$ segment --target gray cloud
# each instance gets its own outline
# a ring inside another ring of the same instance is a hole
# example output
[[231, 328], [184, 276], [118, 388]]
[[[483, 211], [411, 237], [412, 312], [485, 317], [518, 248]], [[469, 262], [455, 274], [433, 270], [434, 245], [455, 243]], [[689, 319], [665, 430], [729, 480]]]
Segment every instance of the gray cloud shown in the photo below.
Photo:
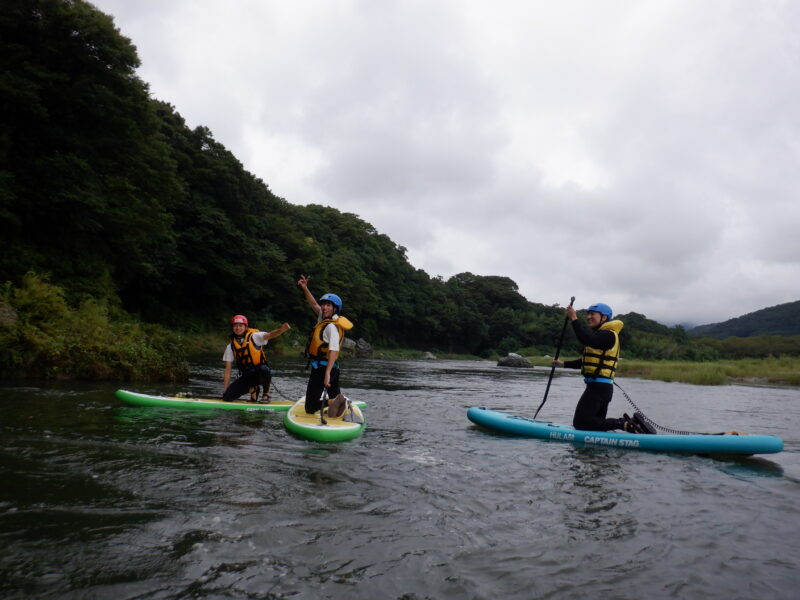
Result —
[[405, 247], [413, 265], [446, 277], [461, 271], [510, 276], [531, 301], [565, 304], [573, 293], [581, 306], [603, 299], [620, 312], [636, 311], [663, 321], [718, 321], [800, 297], [800, 255], [794, 232], [800, 219], [797, 196], [800, 149], [800, 48], [795, 31], [800, 9], [797, 3], [701, 2], [507, 2], [310, 2], [178, 0], [96, 1], [138, 47], [143, 63], [140, 73], [156, 97], [173, 103], [191, 126], [205, 125], [276, 193], [297, 204], [316, 202], [356, 213]]

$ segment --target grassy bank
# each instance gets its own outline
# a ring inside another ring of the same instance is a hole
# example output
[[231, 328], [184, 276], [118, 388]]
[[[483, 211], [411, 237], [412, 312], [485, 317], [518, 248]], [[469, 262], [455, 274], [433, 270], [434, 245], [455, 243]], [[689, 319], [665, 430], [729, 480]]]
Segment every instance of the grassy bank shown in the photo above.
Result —
[[[722, 385], [738, 383], [744, 383], [756, 385], [769, 385], [800, 386], [800, 358], [796, 357], [770, 358], [760, 359], [723, 360], [708, 362], [670, 361], [647, 361], [623, 358], [620, 363], [619, 376], [704, 385]], [[529, 356], [528, 358], [535, 366], [551, 366], [551, 359], [539, 356]]]
[[664, 361], [641, 361], [635, 360], [621, 361], [620, 375], [673, 382], [680, 382], [704, 385], [722, 385], [734, 383], [746, 383], [751, 384], [800, 386], [800, 358], [794, 357], [777, 358], [724, 360], [708, 362]]

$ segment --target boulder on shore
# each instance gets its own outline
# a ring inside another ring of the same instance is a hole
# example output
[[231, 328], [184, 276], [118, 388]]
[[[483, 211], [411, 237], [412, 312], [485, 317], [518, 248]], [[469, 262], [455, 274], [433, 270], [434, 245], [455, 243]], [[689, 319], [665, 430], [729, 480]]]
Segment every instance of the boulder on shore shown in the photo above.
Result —
[[533, 366], [528, 359], [519, 355], [515, 353], [510, 353], [505, 357], [500, 358], [497, 363], [497, 366], [513, 367], [522, 368], [532, 368]]
[[373, 349], [371, 345], [363, 338], [359, 338], [355, 343], [355, 353], [356, 357], [363, 358], [368, 358], [372, 357], [373, 353]]
[[437, 358], [433, 353], [429, 352], [425, 352], [422, 357], [423, 360], [437, 360]]

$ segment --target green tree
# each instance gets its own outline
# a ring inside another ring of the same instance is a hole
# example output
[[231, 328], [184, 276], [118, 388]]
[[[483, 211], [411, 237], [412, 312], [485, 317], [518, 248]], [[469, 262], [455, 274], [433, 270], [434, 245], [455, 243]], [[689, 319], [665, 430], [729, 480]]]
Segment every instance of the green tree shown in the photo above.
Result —
[[166, 145], [158, 138], [158, 126], [145, 85], [134, 73], [139, 63], [134, 46], [115, 29], [111, 19], [86, 2], [57, 0], [10, 0], [0, 12], [0, 98], [3, 113], [0, 122], [0, 230], [7, 245], [15, 250], [1, 254], [0, 274], [18, 281], [29, 268], [51, 271], [58, 281], [68, 282], [70, 292], [113, 293], [115, 286], [140, 285], [160, 277], [164, 266], [171, 260], [174, 242], [165, 201], [179, 188]]

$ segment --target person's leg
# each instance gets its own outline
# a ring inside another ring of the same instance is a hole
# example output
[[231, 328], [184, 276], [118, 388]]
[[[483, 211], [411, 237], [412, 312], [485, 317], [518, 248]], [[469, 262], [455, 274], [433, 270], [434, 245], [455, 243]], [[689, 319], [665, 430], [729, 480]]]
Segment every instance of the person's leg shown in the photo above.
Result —
[[252, 386], [257, 384], [258, 381], [254, 382], [252, 376], [249, 376], [251, 372], [247, 372], [233, 381], [228, 387], [223, 394], [223, 400], [228, 401], [232, 401], [247, 393]]
[[330, 385], [328, 389], [328, 394], [331, 399], [341, 393], [339, 382], [340, 374], [340, 370], [338, 366], [334, 366], [331, 371], [330, 380]]
[[271, 371], [268, 365], [262, 364], [257, 367], [257, 374], [258, 384], [264, 392], [261, 399], [262, 403], [268, 403], [270, 399], [269, 397], [269, 393], [271, 382]]
[[321, 398], [324, 387], [323, 383], [324, 379], [325, 367], [321, 365], [316, 368], [312, 367], [307, 386], [305, 398], [305, 409], [308, 414], [312, 414], [321, 409]]
[[606, 419], [607, 409], [613, 395], [613, 384], [591, 382], [586, 384], [586, 387], [576, 407], [572, 425], [577, 429], [595, 431], [606, 431], [623, 428], [623, 419]]
[[328, 390], [330, 401], [328, 413], [331, 417], [338, 418], [343, 414], [347, 406], [347, 400], [341, 392], [339, 381], [340, 371], [338, 367], [334, 367], [331, 372], [330, 383]]

